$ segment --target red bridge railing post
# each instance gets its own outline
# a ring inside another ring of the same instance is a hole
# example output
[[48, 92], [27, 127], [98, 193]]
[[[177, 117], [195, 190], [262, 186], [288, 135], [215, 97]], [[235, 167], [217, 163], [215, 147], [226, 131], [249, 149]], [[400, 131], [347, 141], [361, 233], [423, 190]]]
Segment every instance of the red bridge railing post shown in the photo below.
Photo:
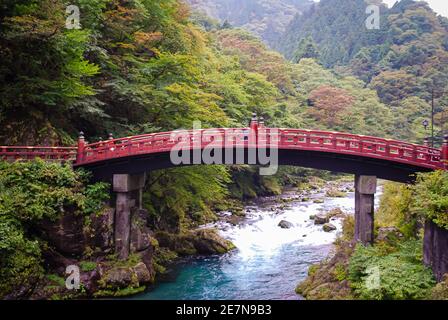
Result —
[[81, 131], [79, 134], [78, 142], [77, 147], [78, 148], [77, 151], [76, 162], [77, 164], [82, 163], [84, 158], [85, 140], [84, 133]]
[[441, 153], [441, 159], [443, 163], [445, 169], [448, 169], [448, 135], [445, 135], [444, 138]]
[[250, 122], [250, 129], [254, 130], [255, 133], [258, 129], [258, 118], [256, 113], [254, 113]]

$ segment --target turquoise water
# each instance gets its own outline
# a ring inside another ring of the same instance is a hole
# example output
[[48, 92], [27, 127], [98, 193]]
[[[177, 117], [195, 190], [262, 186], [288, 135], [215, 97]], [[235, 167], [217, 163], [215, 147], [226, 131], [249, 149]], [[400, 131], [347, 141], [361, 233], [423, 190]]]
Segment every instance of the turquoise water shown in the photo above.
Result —
[[253, 257], [245, 262], [236, 251], [221, 257], [201, 258], [192, 260], [187, 263], [178, 265], [174, 281], [160, 283], [154, 291], [146, 293], [134, 298], [148, 300], [221, 300], [225, 299], [234, 300], [271, 300], [275, 299], [288, 300], [301, 298], [294, 291], [295, 287], [299, 281], [305, 278], [310, 263], [315, 263], [323, 259], [331, 246], [311, 247], [302, 247], [299, 251], [294, 245], [286, 245], [278, 250], [278, 254], [267, 259], [263, 255]]
[[[346, 198], [328, 199], [322, 204], [313, 203], [313, 198], [324, 198], [323, 191], [311, 195], [311, 202], [296, 202], [289, 204], [290, 208], [281, 208], [271, 203], [247, 208], [247, 219], [239, 225], [235, 226], [223, 222], [210, 226], [218, 228], [223, 236], [233, 241], [238, 249], [223, 256], [204, 257], [191, 259], [177, 265], [169, 275], [169, 280], [160, 281], [152, 290], [134, 297], [132, 299], [153, 300], [207, 300], [211, 299], [246, 300], [281, 300], [302, 299], [295, 292], [296, 285], [306, 278], [309, 266], [326, 258], [331, 251], [333, 242], [341, 228], [341, 220], [330, 221], [339, 229], [331, 233], [325, 233], [320, 226], [315, 226], [308, 216], [321, 212], [325, 212], [338, 207], [349, 213], [354, 213], [354, 195], [350, 192]], [[295, 225], [290, 229], [281, 229], [277, 224], [282, 220], [287, 220]]]

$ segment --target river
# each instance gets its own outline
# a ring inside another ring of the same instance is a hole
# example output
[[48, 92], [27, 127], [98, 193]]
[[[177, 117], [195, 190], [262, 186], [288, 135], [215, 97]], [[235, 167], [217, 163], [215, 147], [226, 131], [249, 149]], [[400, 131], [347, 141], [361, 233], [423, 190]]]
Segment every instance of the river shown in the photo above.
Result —
[[[284, 203], [278, 199], [299, 198], [297, 193], [289, 192], [279, 197], [266, 198], [260, 202], [246, 206], [246, 219], [235, 225], [223, 221], [204, 227], [216, 227], [225, 238], [230, 239], [238, 249], [222, 256], [192, 258], [177, 264], [170, 273], [168, 279], [159, 282], [152, 290], [136, 296], [132, 299], [151, 300], [256, 300], [292, 300], [303, 299], [295, 293], [295, 286], [305, 279], [310, 265], [320, 262], [331, 254], [332, 244], [342, 228], [342, 220], [336, 219], [330, 221], [338, 230], [328, 233], [323, 231], [322, 226], [315, 225], [309, 216], [321, 212], [327, 212], [335, 208], [339, 208], [348, 213], [354, 213], [354, 192], [348, 192], [344, 198], [326, 198], [326, 188], [307, 193], [309, 200]], [[292, 223], [293, 227], [289, 229], [281, 229], [278, 225], [282, 219]], [[349, 189], [353, 184], [341, 183], [338, 188]], [[324, 203], [316, 203], [316, 199], [324, 200]], [[223, 219], [229, 213], [222, 213]], [[377, 205], [380, 193], [377, 193]]]

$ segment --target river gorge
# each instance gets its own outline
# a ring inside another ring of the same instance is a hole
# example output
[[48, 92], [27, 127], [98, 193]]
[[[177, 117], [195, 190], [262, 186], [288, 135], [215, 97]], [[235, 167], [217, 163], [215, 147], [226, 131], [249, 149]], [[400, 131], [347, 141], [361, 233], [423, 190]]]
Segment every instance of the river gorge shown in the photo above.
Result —
[[[354, 199], [353, 184], [349, 182], [328, 182], [324, 187], [306, 192], [289, 191], [280, 196], [264, 198], [247, 204], [245, 208], [245, 217], [238, 221], [230, 220], [231, 214], [227, 212], [221, 212], [219, 222], [207, 225], [202, 228], [216, 227], [223, 237], [232, 241], [237, 249], [222, 256], [188, 258], [179, 262], [172, 267], [167, 276], [148, 291], [131, 298], [145, 300], [177, 300], [228, 299], [295, 300], [303, 298], [295, 293], [295, 286], [306, 278], [309, 267], [325, 259], [331, 254], [334, 240], [342, 229], [342, 217], [333, 217], [329, 222], [337, 228], [330, 232], [325, 232], [322, 225], [316, 225], [312, 217], [320, 213], [325, 213], [338, 208], [348, 214], [354, 214]], [[328, 191], [335, 188], [346, 192], [338, 197], [330, 197]], [[289, 228], [281, 228], [278, 224], [282, 221], [289, 222]], [[380, 186], [376, 198], [376, 205], [378, 205], [381, 188]]]

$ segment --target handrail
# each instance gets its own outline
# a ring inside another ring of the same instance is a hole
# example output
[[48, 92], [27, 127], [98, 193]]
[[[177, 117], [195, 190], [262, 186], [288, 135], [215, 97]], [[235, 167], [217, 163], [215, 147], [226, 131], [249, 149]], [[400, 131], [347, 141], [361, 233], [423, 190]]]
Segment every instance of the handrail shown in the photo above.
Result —
[[414, 144], [402, 141], [355, 134], [319, 130], [291, 129], [284, 128], [280, 129], [259, 127], [255, 132], [257, 138], [254, 145], [254, 140], [249, 138], [253, 133], [250, 128], [220, 128], [153, 133], [114, 139], [87, 144], [81, 136], [77, 147], [50, 147], [28, 146], [0, 146], [0, 159], [11, 161], [26, 161], [39, 157], [45, 160], [54, 161], [72, 161], [76, 166], [80, 166], [118, 158], [144, 154], [168, 152], [182, 140], [193, 148], [206, 148], [210, 143], [225, 142], [239, 148], [268, 147], [277, 147], [281, 149], [304, 150], [356, 155], [362, 157], [380, 159], [409, 164], [434, 169], [446, 169], [445, 151], [421, 145]]

